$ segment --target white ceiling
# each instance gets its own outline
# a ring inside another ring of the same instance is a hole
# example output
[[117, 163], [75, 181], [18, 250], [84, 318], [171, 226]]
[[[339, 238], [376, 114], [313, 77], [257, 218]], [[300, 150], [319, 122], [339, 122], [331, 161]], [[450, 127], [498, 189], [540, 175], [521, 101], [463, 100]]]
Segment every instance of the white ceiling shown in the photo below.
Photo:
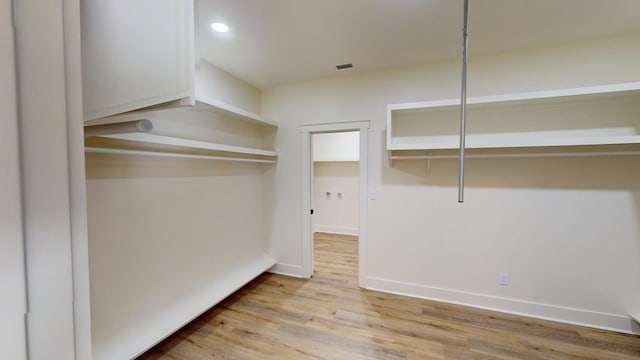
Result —
[[[220, 68], [260, 88], [266, 88], [281, 84], [363, 71], [378, 70], [455, 58], [460, 58], [462, 25], [462, 0], [198, 0], [198, 44], [200, 56]], [[589, 38], [598, 37], [640, 30], [640, 0], [469, 0], [469, 56], [512, 49], [536, 47]], [[225, 22], [231, 29], [227, 34], [214, 33], [209, 26], [214, 21]], [[335, 65], [353, 62], [354, 69], [337, 71]]]

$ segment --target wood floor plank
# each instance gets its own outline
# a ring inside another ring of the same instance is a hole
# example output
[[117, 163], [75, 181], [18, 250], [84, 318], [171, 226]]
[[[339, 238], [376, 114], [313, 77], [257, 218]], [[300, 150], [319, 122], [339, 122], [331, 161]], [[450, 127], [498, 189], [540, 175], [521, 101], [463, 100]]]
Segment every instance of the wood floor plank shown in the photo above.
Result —
[[315, 266], [314, 278], [307, 280], [272, 274], [263, 274], [139, 358], [145, 360], [268, 359], [354, 359], [438, 359], [508, 360], [515, 359], [604, 359], [621, 360], [640, 359], [640, 337], [505, 314], [479, 309], [365, 290], [358, 288], [358, 244], [356, 236], [317, 233], [314, 238]]

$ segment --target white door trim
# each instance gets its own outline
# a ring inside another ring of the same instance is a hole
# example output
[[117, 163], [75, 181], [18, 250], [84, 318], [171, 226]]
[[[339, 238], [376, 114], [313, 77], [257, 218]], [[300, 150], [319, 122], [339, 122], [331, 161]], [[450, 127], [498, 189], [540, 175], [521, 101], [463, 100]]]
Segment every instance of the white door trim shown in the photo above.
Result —
[[0, 4], [0, 68], [0, 148], [0, 223], [0, 286], [3, 294], [0, 299], [0, 352], [5, 359], [27, 360], [27, 346], [25, 316], [27, 311], [26, 276], [24, 252], [24, 240], [21, 195], [19, 138], [17, 104], [15, 53], [14, 40], [13, 7], [11, 1], [5, 1]]
[[312, 159], [311, 136], [314, 133], [353, 131], [359, 131], [360, 137], [359, 195], [359, 285], [363, 286], [367, 268], [367, 216], [368, 152], [368, 132], [370, 125], [370, 121], [361, 121], [357, 122], [349, 122], [301, 125], [300, 130], [302, 137], [302, 232], [301, 236], [302, 242], [302, 276], [308, 278], [313, 275], [313, 251], [312, 226], [310, 210], [311, 206]]
[[65, 74], [66, 92], [67, 128], [67, 142], [69, 162], [68, 174], [70, 195], [70, 207], [73, 283], [73, 299], [75, 350], [76, 359], [92, 359], [91, 317], [90, 302], [89, 253], [85, 165], [82, 90], [82, 72], [81, 41], [80, 37], [81, 25], [80, 0], [63, 0]]
[[[86, 235], [75, 233], [77, 229], [86, 227], [86, 220], [75, 216], [85, 211], [86, 203], [82, 202], [84, 189], [77, 185], [84, 184], [83, 163], [83, 130], [81, 104], [80, 36], [79, 0], [44, 0], [35, 5], [22, 1], [14, 1], [15, 40], [18, 107], [22, 195], [28, 313], [26, 317], [27, 350], [29, 359], [90, 359], [90, 335], [88, 282], [79, 287], [80, 281], [88, 279], [88, 271], [83, 275], [75, 265], [89, 260], [78, 252], [79, 241], [87, 249]], [[42, 34], [47, 34], [47, 41], [42, 41]], [[82, 321], [82, 327], [75, 328]]]

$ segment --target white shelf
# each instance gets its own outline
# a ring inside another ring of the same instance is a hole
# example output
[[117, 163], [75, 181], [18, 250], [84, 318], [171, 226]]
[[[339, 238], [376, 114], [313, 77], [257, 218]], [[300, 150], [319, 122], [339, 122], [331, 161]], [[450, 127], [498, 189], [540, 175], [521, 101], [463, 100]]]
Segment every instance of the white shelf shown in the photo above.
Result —
[[242, 120], [274, 127], [278, 127], [278, 123], [264, 118], [259, 115], [226, 103], [222, 101], [205, 96], [201, 94], [196, 94], [196, 104], [195, 109], [212, 111], [223, 115]]
[[[515, 142], [508, 139], [489, 141], [483, 141], [478, 139], [474, 139], [473, 135], [468, 135], [466, 141], [466, 149], [514, 148], [537, 147], [553, 147], [576, 146], [611, 145], [640, 144], [640, 135], [611, 137], [588, 137], [580, 138], [576, 137], [558, 138], [525, 139]], [[387, 150], [455, 150], [459, 148], [459, 138], [450, 137], [447, 141], [424, 143], [402, 144], [393, 144], [387, 147]]]
[[128, 134], [107, 135], [102, 137], [124, 140], [140, 142], [158, 145], [164, 145], [181, 147], [200, 150], [218, 151], [242, 154], [276, 157], [277, 153], [274, 151], [228, 145], [201, 141], [164, 136], [145, 133], [126, 133]]
[[94, 339], [94, 359], [98, 360], [117, 359], [130, 359], [138, 356], [198, 316], [206, 311], [273, 266], [277, 263], [270, 255], [262, 253], [240, 262], [223, 273], [212, 274], [209, 286], [195, 291], [188, 297], [171, 307], [165, 308], [146, 321], [137, 323], [132, 327], [122, 329], [108, 338]]
[[[520, 102], [525, 102], [531, 100], [537, 102], [541, 100], [550, 100], [555, 99], [561, 101], [567, 101], [565, 99], [576, 97], [575, 99], [582, 97], [585, 99], [598, 98], [602, 98], [608, 94], [615, 96], [616, 94], [628, 92], [640, 92], [640, 82], [633, 82], [631, 83], [626, 83], [596, 86], [573, 88], [517, 93], [467, 98], [467, 105], [486, 104], [494, 104]], [[446, 107], [460, 106], [460, 98], [451, 99], [395, 104], [388, 104], [388, 110], [405, 110]]]
[[[171, 103], [176, 108], [187, 110], [209, 111], [230, 119], [245, 121], [251, 123], [274, 128], [278, 128], [278, 123], [267, 119], [259, 115], [229, 104], [219, 100], [196, 94], [195, 101], [195, 105], [187, 103]], [[171, 106], [163, 107], [158, 106], [156, 107], [143, 108], [137, 110], [101, 118], [93, 117], [85, 121], [85, 125], [99, 125], [136, 120], [142, 118], [154, 118], [154, 112], [161, 111], [172, 108]]]
[[640, 324], [640, 313], [629, 313], [628, 315], [630, 316], [632, 320], [633, 320], [637, 323]]
[[[521, 93], [467, 98], [467, 132], [466, 145], [468, 149], [542, 147], [635, 144], [640, 144], [640, 82]], [[387, 105], [387, 150], [450, 150], [459, 148], [459, 113], [460, 99], [441, 100]]]

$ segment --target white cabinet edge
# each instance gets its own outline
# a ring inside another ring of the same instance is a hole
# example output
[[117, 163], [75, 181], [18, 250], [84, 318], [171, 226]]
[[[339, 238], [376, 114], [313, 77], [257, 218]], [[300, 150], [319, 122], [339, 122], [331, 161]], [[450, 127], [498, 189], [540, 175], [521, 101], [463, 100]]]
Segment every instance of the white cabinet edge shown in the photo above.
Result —
[[122, 122], [137, 119], [145, 118], [147, 113], [174, 108], [179, 108], [189, 110], [205, 110], [212, 111], [227, 117], [234, 119], [238, 119], [256, 124], [277, 128], [279, 123], [266, 119], [259, 115], [234, 106], [219, 100], [199, 95], [192, 97], [189, 94], [184, 94], [189, 96], [174, 100], [169, 98], [166, 102], [148, 104], [148, 106], [138, 109], [137, 104], [129, 107], [123, 107], [116, 109], [107, 109], [98, 113], [85, 114], [84, 125], [97, 125]]
[[120, 116], [132, 113], [137, 113], [154, 110], [165, 109], [195, 105], [195, 98], [192, 91], [186, 91], [181, 93], [168, 95], [163, 97], [150, 98], [145, 100], [109, 108], [102, 109], [94, 112], [84, 112], [84, 122], [86, 123], [104, 119], [109, 119], [113, 117], [114, 121], [109, 121], [101, 122], [99, 123], [118, 122], [117, 118]]

